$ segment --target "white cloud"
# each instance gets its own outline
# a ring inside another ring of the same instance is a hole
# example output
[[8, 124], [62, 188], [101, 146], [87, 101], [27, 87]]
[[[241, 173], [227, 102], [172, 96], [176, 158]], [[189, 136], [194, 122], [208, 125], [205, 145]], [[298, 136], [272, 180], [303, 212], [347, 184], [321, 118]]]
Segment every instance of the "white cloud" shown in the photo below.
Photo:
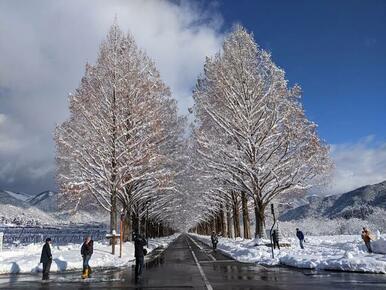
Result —
[[[0, 120], [2, 127], [0, 131], [0, 187], [33, 192], [53, 186], [54, 150], [52, 135], [55, 124], [61, 122], [68, 116], [67, 101], [67, 94], [76, 88], [83, 74], [85, 62], [95, 62], [99, 45], [116, 16], [122, 29], [133, 34], [138, 43], [156, 63], [165, 82], [170, 86], [174, 96], [178, 99], [181, 112], [186, 112], [187, 107], [192, 104], [191, 91], [197, 76], [201, 72], [205, 56], [212, 55], [219, 50], [223, 36], [219, 31], [222, 23], [221, 17], [210, 6], [201, 7], [185, 1], [180, 3], [157, 0], [106, 1], [98, 0], [79, 1], [75, 0], [66, 0], [50, 1], [44, 0], [26, 1], [0, 1], [0, 113], [7, 117], [7, 122]], [[204, 8], [210, 8], [207, 13]], [[35, 182], [37, 177], [41, 182]]]
[[386, 180], [386, 143], [375, 143], [373, 137], [370, 136], [356, 143], [350, 144], [342, 144], [332, 145], [332, 156], [335, 162], [336, 168], [333, 177], [332, 185], [330, 189], [331, 193], [343, 193], [365, 185], [378, 183]]

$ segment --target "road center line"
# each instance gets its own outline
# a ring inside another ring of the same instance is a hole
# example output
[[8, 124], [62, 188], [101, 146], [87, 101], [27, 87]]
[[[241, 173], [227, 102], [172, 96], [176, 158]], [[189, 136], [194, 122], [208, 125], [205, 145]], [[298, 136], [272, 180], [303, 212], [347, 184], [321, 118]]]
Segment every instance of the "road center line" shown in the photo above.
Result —
[[198, 268], [204, 282], [207, 289], [209, 290], [213, 290], [212, 286], [210, 285], [209, 281], [206, 276], [200, 264], [199, 263], [197, 258], [195, 254], [187, 240], [186, 240], [190, 250], [191, 250], [192, 255]]
[[[200, 250], [204, 250], [202, 246], [201, 246], [190, 236], [188, 236], [189, 238]], [[204, 251], [207, 255], [208, 256], [214, 261], [216, 261], [216, 260], [212, 254], [209, 254]]]

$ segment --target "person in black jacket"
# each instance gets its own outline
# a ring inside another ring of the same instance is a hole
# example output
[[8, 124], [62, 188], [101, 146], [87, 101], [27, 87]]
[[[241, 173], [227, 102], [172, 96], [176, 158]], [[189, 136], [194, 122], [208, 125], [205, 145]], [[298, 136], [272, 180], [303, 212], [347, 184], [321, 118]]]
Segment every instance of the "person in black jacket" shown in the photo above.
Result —
[[93, 253], [93, 241], [89, 235], [85, 240], [81, 248], [81, 253], [83, 260], [83, 267], [82, 278], [84, 279], [90, 277], [91, 273], [91, 267], [89, 266], [89, 262]]
[[303, 243], [304, 241], [304, 235], [302, 231], [300, 231], [297, 227], [296, 231], [296, 235], [299, 240], [300, 245], [301, 249], [304, 249]]
[[273, 246], [274, 250], [276, 247], [280, 250], [279, 239], [279, 235], [278, 230], [274, 229], [272, 232], [272, 236]]
[[147, 243], [146, 239], [143, 238], [140, 234], [136, 233], [134, 235], [135, 256], [135, 280], [137, 281], [141, 276], [143, 269], [144, 265], [144, 261], [145, 249], [143, 248]]
[[218, 242], [218, 238], [216, 233], [213, 231], [211, 237], [211, 239], [213, 250], [216, 250]]
[[49, 275], [50, 269], [52, 262], [52, 257], [50, 245], [51, 243], [51, 239], [49, 238], [47, 238], [43, 247], [42, 250], [40, 261], [40, 263], [43, 263], [43, 273], [42, 280], [47, 280], [49, 279]]

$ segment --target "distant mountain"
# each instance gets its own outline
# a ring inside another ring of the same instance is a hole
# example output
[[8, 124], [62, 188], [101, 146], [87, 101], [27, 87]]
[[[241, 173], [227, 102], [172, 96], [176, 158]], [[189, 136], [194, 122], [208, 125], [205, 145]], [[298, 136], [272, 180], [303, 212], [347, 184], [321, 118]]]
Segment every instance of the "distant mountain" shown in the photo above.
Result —
[[78, 212], [74, 212], [65, 210], [59, 210], [58, 205], [58, 193], [50, 191], [45, 191], [33, 196], [27, 194], [11, 192], [11, 191], [0, 190], [0, 224], [33, 225], [49, 225], [73, 223], [91, 223], [100, 222], [104, 223], [108, 221], [108, 215], [106, 212], [102, 211], [95, 205], [90, 202], [89, 208], [82, 208], [82, 210]]
[[386, 209], [386, 181], [377, 184], [364, 186], [346, 193], [338, 195], [333, 195], [325, 197], [313, 196], [306, 198], [307, 203], [301, 206], [291, 209], [290, 209], [282, 214], [279, 219], [283, 221], [297, 220], [309, 217], [314, 217], [316, 218], [321, 217], [333, 219], [336, 218], [344, 218], [349, 219], [354, 217], [364, 219], [370, 214], [371, 214], [376, 207]]
[[28, 202], [29, 204], [47, 212], [51, 212], [59, 210], [58, 209], [58, 194], [54, 192], [50, 191], [44, 191], [29, 199]]
[[31, 196], [27, 194], [23, 193], [17, 193], [5, 190], [0, 190], [0, 204], [6, 204], [18, 206], [26, 206], [28, 202], [28, 199], [32, 197]]
[[58, 211], [57, 193], [50, 191], [45, 191], [33, 196], [23, 193], [17, 193], [9, 191], [4, 190], [0, 190], [0, 204], [6, 204], [20, 207], [25, 208], [32, 206], [45, 211]]

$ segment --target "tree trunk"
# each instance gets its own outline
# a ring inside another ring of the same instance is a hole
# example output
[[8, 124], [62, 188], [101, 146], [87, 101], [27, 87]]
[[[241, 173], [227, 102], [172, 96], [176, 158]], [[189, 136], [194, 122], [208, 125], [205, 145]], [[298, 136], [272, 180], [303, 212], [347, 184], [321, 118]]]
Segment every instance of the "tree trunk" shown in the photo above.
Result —
[[113, 230], [117, 231], [117, 202], [116, 193], [117, 192], [113, 191], [111, 197], [111, 203], [110, 220], [110, 233], [114, 232], [113, 231]]
[[225, 203], [222, 207], [220, 214], [221, 214], [221, 228], [222, 228], [221, 232], [223, 237], [226, 237], [227, 235], [226, 225], [225, 212], [226, 208], [225, 207]]
[[[117, 130], [116, 125], [116, 102], [115, 87], [113, 90], [113, 104], [112, 102], [113, 109], [112, 107], [113, 113], [112, 118], [113, 118], [112, 122], [113, 124], [112, 131], [113, 129], [112, 136], [112, 144], [113, 148], [112, 151], [111, 168], [112, 166], [111, 173], [111, 179], [110, 181], [112, 185], [116, 182], [117, 174], [116, 149], [115, 146]], [[111, 188], [111, 200], [110, 223], [110, 233], [112, 233], [117, 230], [117, 194], [116, 189], [113, 185]], [[115, 243], [112, 243], [113, 245], [112, 249], [113, 255], [115, 251], [114, 244]], [[113, 240], [112, 238], [111, 241]]]
[[223, 220], [222, 211], [220, 210], [216, 217], [216, 233], [218, 234], [222, 234], [222, 228]]
[[160, 223], [159, 230], [159, 237], [163, 237], [164, 235], [164, 228], [162, 223]]
[[[116, 232], [117, 230], [117, 202], [116, 193], [113, 189], [111, 196], [111, 202], [110, 221], [110, 233]], [[112, 247], [112, 255], [115, 255], [115, 245], [116, 243], [115, 238], [111, 238], [110, 241], [110, 243]]]
[[235, 202], [233, 205], [233, 216], [234, 228], [234, 232], [235, 238], [241, 236], [240, 221], [240, 214], [239, 209], [238, 202]]
[[264, 233], [265, 223], [265, 214], [264, 216], [265, 209], [262, 205], [257, 202], [254, 202], [255, 221], [255, 237], [262, 238], [266, 235]]
[[132, 239], [132, 230], [133, 232], [132, 223], [132, 217], [131, 210], [127, 210], [126, 213], [125, 218], [123, 222], [123, 239], [126, 243], [126, 241], [131, 241]]
[[134, 232], [140, 233], [139, 219], [138, 214], [139, 213], [132, 213], [132, 227]]
[[139, 221], [140, 227], [140, 232], [143, 237], [145, 237], [146, 233], [146, 216], [142, 216], [141, 218], [140, 216], [140, 223]]
[[233, 238], [232, 229], [232, 221], [230, 209], [229, 205], [227, 205], [226, 208], [226, 215], [227, 225], [227, 229], [226, 236], [229, 238]]
[[250, 223], [248, 207], [248, 203], [247, 194], [246, 196], [245, 192], [241, 192], [242, 208], [243, 219], [243, 223], [244, 239], [249, 239], [251, 238], [250, 231]]

